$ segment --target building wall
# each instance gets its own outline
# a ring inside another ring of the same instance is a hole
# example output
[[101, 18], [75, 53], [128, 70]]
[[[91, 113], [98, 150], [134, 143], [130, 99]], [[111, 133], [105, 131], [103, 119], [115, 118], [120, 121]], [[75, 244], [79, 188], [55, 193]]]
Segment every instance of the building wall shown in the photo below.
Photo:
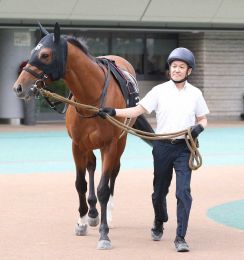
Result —
[[[244, 33], [240, 32], [212, 32], [191, 33], [179, 33], [178, 42], [178, 46], [186, 47], [192, 50], [195, 54], [197, 66], [189, 80], [192, 84], [201, 89], [209, 107], [211, 113], [208, 118], [216, 120], [240, 119], [240, 115], [243, 111], [244, 79]], [[16, 99], [12, 92], [8, 91], [10, 98], [5, 98], [7, 94], [3, 94], [3, 90], [9, 88], [16, 78], [16, 66], [25, 58], [33, 46], [34, 38], [32, 34], [32, 41], [31, 46], [22, 46], [14, 47], [15, 52], [12, 51], [13, 58], [9, 59], [9, 55], [4, 63], [5, 65], [0, 71], [0, 92], [7, 102], [12, 104], [12, 110], [7, 109], [7, 104], [6, 106], [2, 100], [0, 106], [0, 118], [22, 118], [24, 113], [21, 101]], [[141, 99], [154, 86], [163, 81], [146, 81], [139, 81], [140, 95]], [[13, 42], [12, 33], [6, 31], [5, 33], [11, 36], [5, 45], [0, 44], [0, 50], [3, 58], [5, 53], [9, 50], [10, 43]], [[12, 74], [6, 74], [6, 64]], [[16, 102], [16, 108], [13, 112], [13, 102]], [[0, 33], [0, 39], [4, 35], [2, 30]], [[4, 38], [6, 42], [6, 36]]]
[[18, 99], [15, 95], [12, 89], [14, 83], [17, 78], [18, 74], [17, 75], [19, 65], [28, 57], [33, 45], [33, 32], [25, 29], [0, 29], [0, 55], [1, 59], [0, 78], [0, 120], [16, 120], [18, 121], [25, 116], [25, 111], [24, 111], [27, 106], [25, 105], [23, 100]]
[[203, 33], [188, 33], [180, 34], [179, 41], [179, 46], [183, 46], [192, 50], [196, 57], [197, 67], [192, 76], [190, 82], [201, 89], [211, 112], [209, 116], [210, 119], [219, 120], [235, 120], [240, 118], [240, 115], [243, 111], [244, 79], [244, 34], [240, 32], [205, 32]]
[[204, 38], [204, 92], [212, 113], [213, 119], [238, 119], [243, 109], [244, 82], [244, 33], [238, 32], [230, 32], [226, 33], [205, 33]]
[[196, 67], [194, 71], [192, 73], [189, 79], [189, 82], [199, 88], [204, 92], [204, 33], [180, 33], [179, 36], [179, 44], [178, 42], [179, 47], [184, 47], [190, 49], [194, 54], [196, 61]]

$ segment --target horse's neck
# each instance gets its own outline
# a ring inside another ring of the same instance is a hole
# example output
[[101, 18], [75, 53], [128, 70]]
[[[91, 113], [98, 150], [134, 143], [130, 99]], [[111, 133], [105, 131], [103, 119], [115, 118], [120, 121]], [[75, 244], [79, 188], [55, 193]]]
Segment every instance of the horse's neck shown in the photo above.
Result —
[[96, 105], [98, 103], [102, 90], [104, 83], [104, 74], [102, 70], [95, 61], [94, 61], [88, 56], [80, 50], [73, 46], [69, 46], [68, 49], [67, 65], [67, 69], [65, 79], [69, 87], [75, 98], [81, 102], [88, 104]]

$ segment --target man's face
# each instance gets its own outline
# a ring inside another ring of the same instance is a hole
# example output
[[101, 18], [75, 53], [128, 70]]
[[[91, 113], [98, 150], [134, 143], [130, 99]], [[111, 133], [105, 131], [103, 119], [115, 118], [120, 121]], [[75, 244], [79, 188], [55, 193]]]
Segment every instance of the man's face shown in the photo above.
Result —
[[183, 79], [191, 74], [192, 69], [188, 67], [188, 66], [185, 62], [175, 60], [177, 61], [173, 61], [170, 65], [170, 73], [171, 79], [175, 81], [179, 81]]

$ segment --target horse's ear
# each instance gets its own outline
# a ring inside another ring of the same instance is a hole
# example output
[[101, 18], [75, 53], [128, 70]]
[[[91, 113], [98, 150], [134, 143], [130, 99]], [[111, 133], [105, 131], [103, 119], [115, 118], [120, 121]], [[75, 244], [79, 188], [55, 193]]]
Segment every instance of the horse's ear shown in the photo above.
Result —
[[54, 29], [54, 42], [57, 43], [59, 42], [60, 38], [60, 27], [58, 23], [56, 21]]
[[41, 34], [41, 38], [42, 38], [50, 33], [43, 27], [39, 21], [38, 20], [38, 25], [40, 29]]

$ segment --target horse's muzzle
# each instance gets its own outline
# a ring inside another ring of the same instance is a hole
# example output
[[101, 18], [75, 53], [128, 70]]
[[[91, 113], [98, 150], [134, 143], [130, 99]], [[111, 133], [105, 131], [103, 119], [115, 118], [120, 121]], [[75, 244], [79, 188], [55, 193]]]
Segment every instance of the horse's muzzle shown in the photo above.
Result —
[[37, 93], [36, 87], [35, 89], [34, 87], [28, 88], [22, 88], [24, 87], [20, 84], [18, 84], [13, 87], [13, 90], [18, 98], [24, 99], [28, 99], [36, 95]]
[[24, 98], [24, 93], [23, 88], [21, 84], [17, 84], [19, 85], [15, 85], [13, 88], [14, 93], [15, 91], [16, 96], [20, 98]]

